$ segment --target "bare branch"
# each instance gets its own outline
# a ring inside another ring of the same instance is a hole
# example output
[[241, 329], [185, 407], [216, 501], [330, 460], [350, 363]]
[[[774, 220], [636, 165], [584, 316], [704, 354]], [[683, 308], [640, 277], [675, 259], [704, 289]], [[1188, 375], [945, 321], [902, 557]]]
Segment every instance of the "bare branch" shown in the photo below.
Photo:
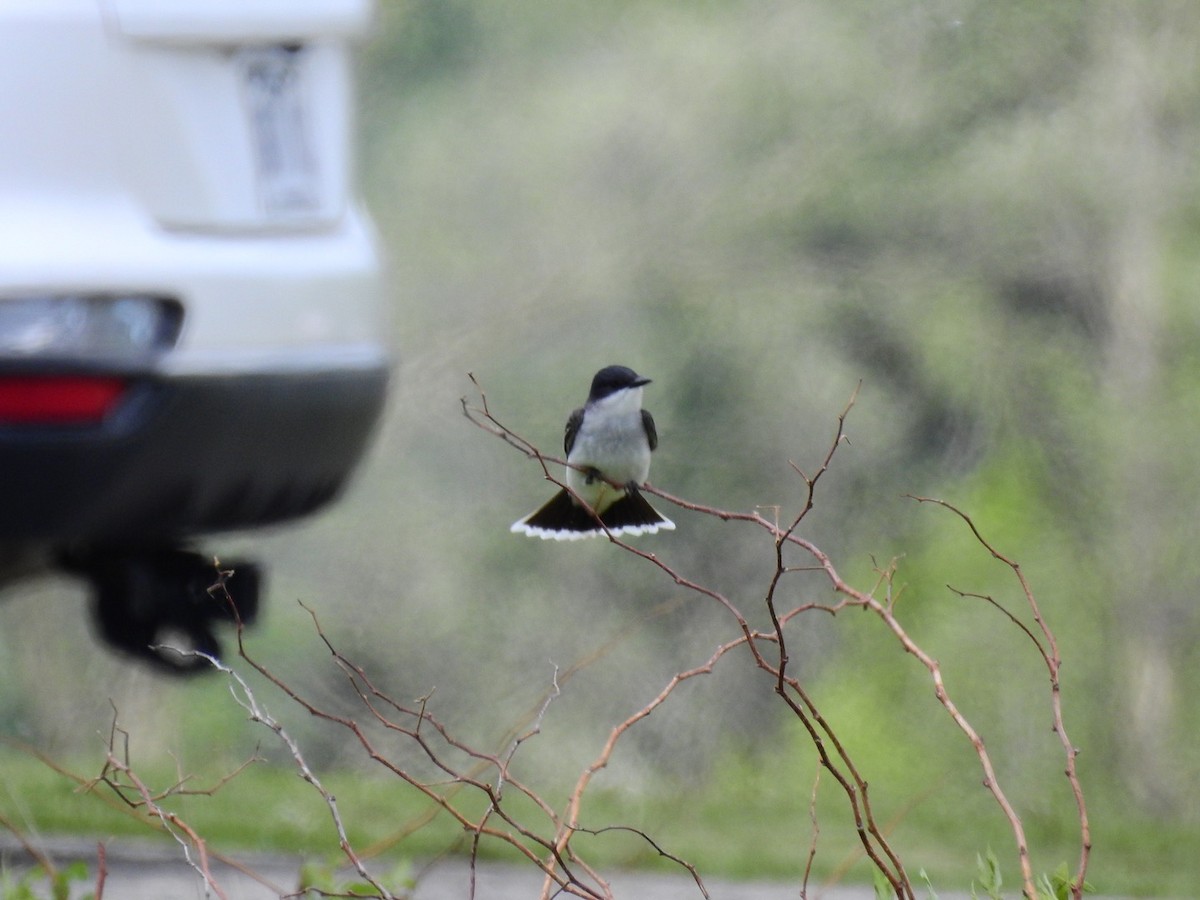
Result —
[[[794, 532], [813, 507], [817, 481], [827, 471], [838, 448], [845, 440], [844, 423], [857, 395], [858, 387], [838, 419], [836, 432], [823, 461], [811, 477], [795, 463], [790, 464], [806, 485], [805, 502], [786, 528], [779, 525], [779, 508], [774, 506], [774, 521], [765, 518], [757, 508], [749, 513], [724, 510], [686, 500], [646, 484], [644, 491], [686, 510], [727, 521], [745, 521], [766, 530], [775, 544], [775, 566], [764, 595], [773, 630], [766, 635], [753, 631], [732, 599], [687, 577], [657, 556], [609, 534], [611, 542], [657, 567], [681, 587], [716, 601], [731, 615], [741, 631], [741, 637], [724, 645], [706, 664], [676, 675], [652, 702], [613, 729], [599, 757], [584, 771], [572, 794], [557, 845], [561, 853], [567, 851], [571, 834], [579, 828], [578, 815], [584, 789], [597, 770], [606, 765], [620, 736], [664, 701], [680, 680], [708, 673], [723, 654], [744, 644], [758, 666], [774, 677], [775, 689], [809, 733], [822, 762], [845, 792], [865, 851], [899, 897], [911, 897], [914, 892], [899, 859], [876, 824], [869, 803], [868, 788], [834, 732], [798, 681], [788, 673], [789, 659], [785, 634], [786, 623], [801, 612], [816, 608], [833, 614], [847, 606], [859, 606], [874, 612], [901, 645], [928, 671], [936, 698], [970, 742], [984, 774], [984, 783], [1005, 815], [1016, 841], [1025, 895], [1035, 897], [1028, 844], [1020, 818], [999, 783], [991, 757], [980, 735], [949, 695], [938, 661], [914, 641], [897, 617], [896, 604], [900, 591], [893, 591], [894, 561], [885, 569], [877, 569], [878, 581], [869, 591], [856, 589], [841, 577], [829, 556], [808, 540]], [[1026, 633], [1045, 661], [1050, 673], [1055, 729], [1067, 753], [1067, 774], [1074, 792], [1083, 835], [1081, 855], [1073, 890], [1081, 892], [1091, 840], [1081, 786], [1075, 768], [1076, 749], [1068, 742], [1062, 723], [1058, 647], [1020, 567], [987, 542], [969, 518], [945, 502], [916, 499], [941, 504], [962, 516], [983, 548], [1010, 567], [1018, 580], [1043, 638], [1039, 638], [995, 601], [983, 596]], [[778, 603], [784, 577], [794, 572], [822, 570], [840, 600], [832, 604], [806, 603], [781, 613]], [[478, 418], [463, 400], [464, 411], [473, 422], [537, 459], [548, 479], [547, 460], [530, 442], [507, 429], [490, 411], [480, 383], [471, 376], [482, 400]], [[799, 548], [812, 562], [798, 566], [784, 560], [787, 547]], [[759, 645], [773, 642], [777, 648], [774, 662], [767, 659]], [[832, 756], [826, 749], [827, 740], [834, 749]]]
[[[1061, 688], [1059, 673], [1062, 662], [1056, 637], [1043, 617], [1031, 586], [1019, 564], [1014, 560], [997, 550], [982, 534], [970, 516], [953, 505], [943, 500], [909, 495], [919, 503], [932, 503], [950, 511], [966, 524], [980, 545], [1011, 571], [1018, 583], [1043, 640], [1039, 640], [1031, 630], [989, 596], [967, 595], [983, 599], [998, 608], [1028, 636], [1046, 665], [1050, 684], [1053, 730], [1060, 740], [1065, 756], [1065, 771], [1075, 803], [1080, 830], [1080, 851], [1074, 878], [1071, 883], [1072, 896], [1078, 900], [1082, 898], [1092, 843], [1088, 813], [1081, 783], [1078, 776], [1076, 761], [1079, 751], [1068, 737], [1063, 718]], [[1023, 866], [1026, 896], [1034, 897], [1032, 881], [1032, 869]]]
[[[644, 491], [691, 513], [746, 524], [771, 543], [774, 558], [751, 602], [764, 605], [770, 625], [753, 628], [738, 599], [692, 578], [668, 558], [643, 549], [606, 530], [612, 545], [649, 563], [683, 591], [650, 610], [569, 666], [552, 664], [543, 693], [490, 750], [473, 745], [437, 714], [432, 693], [403, 703], [333, 644], [314, 611], [304, 604], [317, 635], [350, 690], [357, 717], [316, 703], [247, 652], [242, 625], [218, 559], [212, 595], [224, 598], [235, 613], [239, 658], [304, 712], [344, 732], [370, 760], [420, 794], [429, 803], [428, 810], [363, 851], [352, 846], [336, 800], [308, 764], [299, 745], [265, 708], [236, 669], [204, 655], [227, 679], [233, 700], [286, 747], [298, 772], [324, 801], [348, 866], [383, 900], [393, 897], [384, 883], [370, 874], [366, 861], [442, 813], [458, 825], [465, 836], [452, 846], [468, 851], [473, 898], [477, 863], [486, 843], [506, 844], [543, 873], [542, 898], [568, 896], [611, 900], [611, 886], [579, 850], [577, 836], [623, 832], [633, 834], [690, 874], [703, 898], [709, 896], [698, 868], [637, 827], [584, 823], [590, 788], [598, 773], [610, 765], [626, 735], [673, 698], [683, 683], [712, 674], [727, 656], [744, 653], [762, 673], [815, 750], [819, 764], [808, 795], [812, 830], [799, 894], [806, 898], [819, 843], [818, 790], [825, 771], [830, 774], [856, 830], [862, 851], [900, 900], [914, 900], [914, 888], [872, 805], [869, 785], [833, 725], [790, 665], [788, 628], [805, 612], [833, 615], [852, 607], [868, 611], [927, 672], [937, 701], [970, 743], [989, 791], [1014, 834], [1026, 897], [1036, 897], [1030, 853], [1021, 819], [998, 780], [988, 747], [948, 692], [938, 660], [912, 637], [898, 616], [897, 560], [875, 565], [874, 583], [862, 590], [844, 580], [829, 555], [798, 531], [815, 505], [817, 487], [846, 438], [845, 423], [858, 395], [858, 386], [838, 418], [828, 449], [811, 475], [793, 461], [788, 464], [804, 483], [804, 498], [794, 515], [775, 505], [739, 511], [710, 507], [644, 484]], [[733, 628], [706, 658], [671, 675], [652, 699], [614, 725], [591, 761], [580, 772], [561, 809], [513, 771], [524, 746], [537, 739], [565, 684], [653, 620], [690, 601], [713, 604]], [[185, 774], [165, 790], [153, 793], [128, 765], [129, 735], [117, 726], [115, 713], [104, 772], [86, 787], [104, 782], [125, 806], [172, 835], [210, 892], [225, 896], [211, 876], [207, 846], [191, 827], [162, 806], [166, 798], [189, 793], [209, 794], [226, 784], [236, 771], [206, 790], [191, 786]], [[945, 501], [914, 498], [953, 510], [968, 526], [982, 548], [1009, 567], [1021, 586], [1034, 626], [990, 596], [950, 588], [960, 597], [985, 601], [1025, 634], [1048, 668], [1055, 730], [1067, 755], [1066, 773], [1077, 802], [1082, 847], [1072, 893], [1080, 897], [1091, 845], [1083, 793], [1075, 767], [1076, 750], [1067, 739], [1062, 717], [1059, 649], [1020, 567], [985, 540], [970, 518]], [[545, 479], [570, 492], [570, 486], [551, 473], [551, 465], [569, 465], [511, 430], [494, 413], [478, 379], [469, 375], [479, 398], [460, 401], [465, 418], [537, 463]], [[793, 596], [796, 573], [817, 573], [832, 592], [817, 600]], [[416, 760], [395, 755], [396, 741], [417, 753]]]
[[812, 867], [816, 857], [820, 830], [816, 807], [821, 774], [821, 770], [818, 766], [815, 773], [810, 796], [809, 816], [812, 827], [812, 835], [805, 863], [800, 892], [801, 900], [807, 900], [808, 892], [808, 887], [812, 872]]
[[[129, 765], [128, 733], [117, 726], [116, 707], [110, 732], [109, 747], [104, 768], [97, 781], [110, 787], [117, 796], [131, 808], [140, 809], [160, 823], [162, 828], [180, 845], [185, 859], [203, 880], [206, 896], [214, 894], [221, 900], [229, 900], [227, 895], [212, 875], [206, 841], [182, 818], [160, 805], [163, 798], [179, 792], [176, 786], [161, 792], [152, 792]], [[118, 756], [118, 734], [122, 749]], [[193, 848], [196, 852], [196, 859], [192, 855]]]

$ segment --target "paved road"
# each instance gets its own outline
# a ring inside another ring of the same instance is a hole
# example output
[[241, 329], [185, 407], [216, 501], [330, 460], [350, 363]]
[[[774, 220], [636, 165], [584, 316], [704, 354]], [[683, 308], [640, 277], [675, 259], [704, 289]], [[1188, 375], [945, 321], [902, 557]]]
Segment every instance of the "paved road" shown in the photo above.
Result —
[[[203, 881], [185, 860], [177, 844], [153, 844], [114, 839], [106, 844], [106, 876], [102, 900], [199, 900], [206, 897]], [[207, 896], [239, 900], [275, 900], [295, 888], [300, 860], [284, 856], [247, 855], [238, 858], [261, 878], [261, 882], [219, 863], [212, 864], [212, 876], [222, 893], [210, 892]], [[542, 881], [533, 866], [482, 863], [475, 869], [475, 900], [537, 900]], [[611, 878], [613, 893], [620, 900], [703, 900], [703, 895], [688, 874], [608, 873], [604, 875]], [[411, 900], [467, 900], [471, 895], [471, 870], [464, 860], [449, 860], [432, 867], [422, 874]], [[797, 885], [772, 883], [750, 884], [706, 879], [705, 885], [712, 900], [797, 900], [799, 892]], [[57, 862], [84, 859], [94, 876], [96, 869], [96, 843], [71, 840], [39, 841], [37, 845]], [[29, 859], [8, 834], [0, 837], [0, 858], [11, 877]], [[870, 900], [874, 893], [868, 889], [837, 888], [821, 892], [810, 891], [810, 896], [822, 900]], [[95, 883], [78, 883], [73, 899], [95, 890]]]

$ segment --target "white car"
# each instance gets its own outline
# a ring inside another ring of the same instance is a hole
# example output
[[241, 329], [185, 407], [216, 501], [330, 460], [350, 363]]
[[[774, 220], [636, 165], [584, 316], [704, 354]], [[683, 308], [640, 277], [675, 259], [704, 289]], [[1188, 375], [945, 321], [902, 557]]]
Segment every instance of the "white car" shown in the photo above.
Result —
[[[309, 514], [335, 497], [365, 450], [384, 402], [389, 370], [384, 284], [374, 232], [355, 195], [352, 51], [370, 27], [374, 10], [366, 0], [6, 0], [0, 4], [0, 488], [0, 584], [33, 567], [61, 566], [78, 572], [95, 584], [100, 632], [112, 646], [171, 670], [193, 670], [204, 661], [148, 648], [168, 630], [182, 631], [199, 650], [216, 651], [210, 622], [229, 614], [205, 589], [216, 579], [210, 561], [184, 545], [198, 535], [277, 522]], [[243, 565], [231, 585], [244, 619], [252, 618], [258, 592], [253, 566]]]

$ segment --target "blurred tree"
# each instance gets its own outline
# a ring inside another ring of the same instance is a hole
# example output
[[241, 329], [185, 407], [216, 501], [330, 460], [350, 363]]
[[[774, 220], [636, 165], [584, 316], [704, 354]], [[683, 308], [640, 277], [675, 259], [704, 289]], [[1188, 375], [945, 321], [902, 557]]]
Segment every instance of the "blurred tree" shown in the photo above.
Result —
[[1194, 464], [1181, 471], [1176, 457], [1195, 435], [1195, 418], [1179, 407], [1180, 400], [1192, 407], [1199, 385], [1191, 385], [1188, 397], [1172, 396], [1166, 329], [1169, 315], [1163, 258], [1184, 197], [1179, 186], [1195, 177], [1194, 153], [1178, 143], [1178, 109], [1195, 107], [1195, 37], [1198, 18], [1193, 6], [1106, 7], [1096, 16], [1097, 87], [1108, 102], [1097, 109], [1096, 145], [1112, 213], [1101, 273], [1107, 325], [1100, 354], [1106, 421], [1108, 533], [1102, 536], [1113, 601], [1114, 694], [1121, 698], [1121, 721], [1113, 723], [1118, 743], [1118, 763], [1146, 807], [1182, 811], [1193, 802], [1180, 796], [1179, 784], [1195, 779], [1197, 768], [1181, 766], [1183, 698], [1193, 643], [1198, 620], [1194, 595], [1198, 571], [1193, 554], [1180, 551], [1195, 539], [1196, 475]]
[[[1067, 675], [1079, 698], [1094, 695], [1081, 737], [1098, 769], [1120, 773], [1110, 790], [1158, 811], [1168, 795], [1182, 815], [1197, 797], [1180, 786], [1200, 781], [1181, 749], [1200, 732], [1180, 687], [1200, 675], [1188, 635], [1195, 632], [1194, 500], [1200, 481], [1191, 456], [1200, 390], [1193, 258], [1200, 239], [1194, 147], [1200, 8], [1185, 2], [1121, 5], [964, 0], [695, 4], [637, 4], [403, 4], [391, 8], [373, 58], [392, 130], [377, 124], [368, 170], [405, 293], [397, 432], [410, 434], [375, 501], [453, 517], [446, 492], [462, 487], [473, 533], [480, 501], [497, 523], [478, 567], [441, 571], [460, 550], [460, 531], [410, 534], [427, 552], [403, 554], [407, 583], [422, 586], [402, 603], [426, 635], [452, 596], [505, 595], [507, 614], [487, 619], [518, 658], [527, 646], [519, 621], [533, 615], [551, 629], [564, 602], [592, 623], [619, 627], [626, 591], [635, 608], [655, 592], [636, 570], [615, 578], [580, 572], [595, 564], [510, 544], [502, 526], [532, 499], [519, 464], [488, 480], [487, 500], [463, 473], [495, 466], [495, 447], [465, 447], [451, 409], [465, 370], [477, 371], [528, 435], [553, 449], [566, 411], [578, 403], [589, 370], [624, 361], [656, 378], [647, 399], [664, 434], [654, 481], [723, 506], [794, 501], [785, 461], [818, 459], [835, 414], [860, 376], [866, 385], [850, 424], [852, 444], [821, 493], [812, 526], [835, 552], [904, 550], [914, 563], [960, 564], [987, 589], [986, 566], [936, 555], [942, 536], [891, 500], [904, 490], [973, 497], [1056, 586], [1048, 614], [1076, 624]], [[999, 717], [1015, 713], [995, 676], [1006, 661], [947, 612], [933, 582], [910, 600], [914, 615], [943, 617], [948, 658]], [[735, 544], [712, 553], [725, 536], [686, 528], [664, 544], [680, 567], [755, 592], [755, 557]], [[901, 683], [885, 658], [837, 660], [857, 645], [816, 628], [806, 659], [836, 676], [848, 665], [885, 708], [922, 701], [875, 685]], [[723, 708], [750, 730], [770, 728], [740, 681]], [[708, 720], [674, 721], [664, 747], [695, 749]], [[681, 661], [679, 614], [646, 626]], [[628, 659], [618, 694], [666, 672]]]

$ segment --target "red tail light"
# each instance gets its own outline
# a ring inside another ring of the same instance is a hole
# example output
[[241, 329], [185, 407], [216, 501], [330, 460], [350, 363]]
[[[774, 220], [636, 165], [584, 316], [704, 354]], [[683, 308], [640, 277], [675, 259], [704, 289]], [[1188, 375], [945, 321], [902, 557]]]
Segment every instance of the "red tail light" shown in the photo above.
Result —
[[126, 387], [126, 382], [122, 378], [103, 376], [0, 376], [0, 424], [93, 424], [101, 422], [118, 402]]

